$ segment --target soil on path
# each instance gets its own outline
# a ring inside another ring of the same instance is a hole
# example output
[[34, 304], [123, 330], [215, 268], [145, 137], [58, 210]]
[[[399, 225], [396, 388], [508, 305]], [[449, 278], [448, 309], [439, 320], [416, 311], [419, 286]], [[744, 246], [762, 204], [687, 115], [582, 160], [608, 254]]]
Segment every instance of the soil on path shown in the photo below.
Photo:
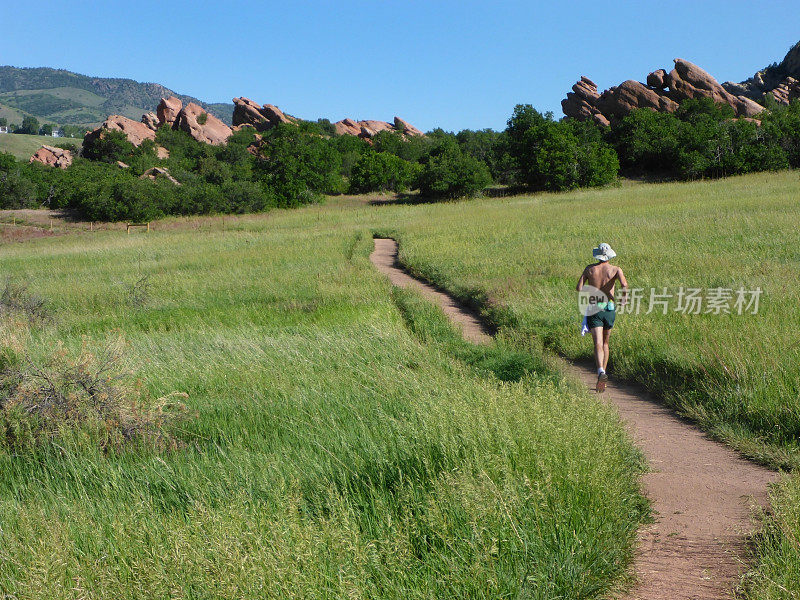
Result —
[[[638, 386], [611, 381], [601, 398], [616, 408], [635, 442], [646, 456], [651, 470], [643, 476], [644, 493], [652, 503], [655, 522], [641, 527], [634, 567], [637, 583], [623, 598], [633, 600], [714, 600], [734, 597], [734, 590], [748, 562], [747, 539], [754, 529], [751, 517], [753, 506], [767, 506], [767, 485], [778, 479], [778, 474], [741, 458], [727, 447], [710, 439], [699, 430], [679, 418]], [[462, 306], [450, 296], [408, 275], [397, 262], [397, 243], [390, 239], [375, 239], [375, 249], [370, 257], [374, 265], [396, 285], [415, 288], [442, 307], [444, 311], [461, 329], [466, 339], [475, 343], [490, 343], [490, 331], [475, 314]], [[591, 367], [570, 363], [568, 369], [593, 392], [597, 375]]]

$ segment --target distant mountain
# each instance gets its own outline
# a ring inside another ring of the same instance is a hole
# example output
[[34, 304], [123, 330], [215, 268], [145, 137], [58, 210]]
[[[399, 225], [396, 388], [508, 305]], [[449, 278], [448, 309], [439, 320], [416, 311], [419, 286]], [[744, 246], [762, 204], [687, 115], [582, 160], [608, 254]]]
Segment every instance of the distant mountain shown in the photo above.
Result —
[[64, 70], [48, 68], [20, 68], [9, 66], [0, 66], [0, 111], [8, 115], [32, 115], [44, 122], [51, 122], [61, 125], [77, 125], [89, 128], [98, 125], [110, 114], [120, 114], [139, 121], [144, 112], [154, 111], [161, 97], [177, 96], [183, 103], [194, 102], [227, 124], [231, 124], [233, 104], [221, 103], [207, 103], [193, 97], [177, 93], [162, 85], [154, 83], [141, 83], [130, 79], [91, 77]]

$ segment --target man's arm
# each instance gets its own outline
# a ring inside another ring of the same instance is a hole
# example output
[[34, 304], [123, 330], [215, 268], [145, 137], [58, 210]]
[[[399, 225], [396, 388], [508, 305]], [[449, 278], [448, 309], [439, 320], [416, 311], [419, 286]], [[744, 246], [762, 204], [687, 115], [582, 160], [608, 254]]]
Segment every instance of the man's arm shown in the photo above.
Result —
[[586, 278], [586, 269], [584, 269], [578, 281], [576, 288], [576, 289], [579, 293], [583, 288]]
[[617, 278], [619, 281], [621, 286], [620, 295], [620, 306], [624, 306], [627, 302], [628, 288], [628, 283], [622, 269], [618, 267], [617, 274]]

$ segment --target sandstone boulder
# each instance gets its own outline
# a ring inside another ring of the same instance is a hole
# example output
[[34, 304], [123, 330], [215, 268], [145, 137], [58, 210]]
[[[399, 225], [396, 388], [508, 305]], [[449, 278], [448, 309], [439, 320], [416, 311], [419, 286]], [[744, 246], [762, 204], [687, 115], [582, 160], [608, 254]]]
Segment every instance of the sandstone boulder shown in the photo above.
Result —
[[43, 145], [30, 159], [29, 163], [38, 162], [50, 166], [58, 168], [65, 169], [71, 165], [73, 160], [72, 154], [69, 150]]
[[154, 112], [148, 112], [143, 115], [141, 120], [146, 126], [154, 131], [158, 129], [160, 123], [157, 116]]
[[346, 134], [358, 136], [361, 132], [361, 127], [359, 123], [350, 118], [346, 118], [334, 124], [335, 131], [337, 135], [344, 135]]
[[774, 99], [778, 104], [789, 105], [794, 100], [800, 97], [800, 81], [792, 77], [785, 77], [778, 86], [767, 93], [771, 93]]
[[181, 100], [173, 96], [167, 99], [162, 98], [157, 108], [157, 117], [160, 124], [165, 124], [174, 125], [179, 113], [182, 109], [182, 104]]
[[276, 106], [270, 104], [266, 104], [261, 108], [261, 112], [273, 127], [282, 123], [291, 123], [294, 121], [292, 118], [288, 117]]
[[573, 91], [568, 93], [566, 99], [562, 100], [562, 109], [565, 115], [574, 118], [582, 120], [592, 120], [603, 126], [608, 126], [610, 123], [607, 117], [600, 112], [596, 105], [599, 98], [596, 84], [591, 80], [584, 76], [572, 87]]
[[157, 158], [160, 160], [164, 160], [168, 159], [170, 155], [169, 151], [165, 148], [161, 146], [156, 146], [156, 150]]
[[258, 131], [262, 132], [272, 128], [282, 123], [291, 123], [296, 121], [295, 119], [286, 115], [276, 106], [269, 104], [261, 106], [255, 102], [247, 98], [242, 97], [233, 99], [234, 105], [233, 122], [234, 128], [244, 126], [252, 126]]
[[100, 127], [86, 134], [84, 141], [84, 145], [88, 142], [93, 141], [102, 136], [107, 131], [119, 131], [125, 134], [127, 138], [133, 145], [138, 147], [146, 140], [155, 140], [155, 131], [143, 123], [135, 121], [126, 117], [119, 115], [111, 115]]
[[405, 135], [414, 136], [423, 136], [424, 134], [422, 131], [411, 125], [409, 123], [397, 116], [394, 116], [394, 128], [398, 131]]
[[595, 84], [584, 76], [575, 84], [562, 103], [562, 110], [566, 116], [583, 120], [593, 120], [599, 124], [608, 125], [612, 120], [622, 118], [634, 109], [645, 108], [661, 112], [675, 112], [682, 101], [695, 98], [710, 98], [716, 103], [727, 104], [733, 108], [737, 117], [753, 117], [763, 111], [762, 107], [744, 95], [734, 95], [728, 91], [703, 69], [684, 59], [675, 59], [675, 68], [668, 74], [663, 68], [652, 72], [647, 76], [647, 85], [633, 80], [628, 80], [599, 94]]
[[238, 98], [233, 98], [234, 108], [232, 122], [235, 129], [237, 126], [248, 125], [260, 130], [264, 130], [269, 127], [269, 123], [265, 116], [261, 113], [261, 106], [247, 98], [242, 97]]
[[184, 131], [196, 140], [205, 143], [216, 145], [220, 145], [225, 143], [232, 133], [231, 128], [217, 118], [207, 112], [201, 107], [194, 103], [190, 103], [181, 109], [176, 118], [173, 127]]
[[164, 178], [177, 186], [181, 185], [179, 181], [173, 177], [167, 169], [162, 167], [152, 167], [143, 173], [138, 179], [148, 179], [155, 181], [159, 178]]
[[639, 108], [647, 108], [661, 112], [674, 112], [678, 107], [677, 103], [665, 96], [660, 94], [637, 81], [628, 80], [617, 86], [605, 91], [596, 102], [596, 106], [603, 115], [609, 119], [624, 117], [633, 110]]
[[648, 75], [646, 81], [647, 85], [658, 90], [664, 90], [667, 86], [667, 72], [663, 69], [658, 69]]
[[357, 121], [347, 118], [333, 124], [337, 135], [355, 135], [361, 137], [362, 139], [369, 140], [382, 131], [387, 131], [398, 132], [405, 136], [424, 136], [424, 133], [398, 117], [395, 117], [393, 123], [375, 120], [365, 120]]

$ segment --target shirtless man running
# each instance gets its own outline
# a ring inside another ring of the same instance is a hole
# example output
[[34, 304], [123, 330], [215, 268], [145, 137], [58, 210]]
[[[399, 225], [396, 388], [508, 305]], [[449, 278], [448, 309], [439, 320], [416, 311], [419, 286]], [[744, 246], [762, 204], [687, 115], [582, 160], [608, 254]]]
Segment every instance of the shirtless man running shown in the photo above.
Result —
[[597, 303], [598, 313], [587, 315], [586, 321], [594, 342], [594, 351], [595, 361], [598, 373], [597, 392], [604, 392], [608, 378], [606, 370], [610, 353], [609, 346], [610, 334], [614, 324], [616, 312], [615, 297], [615, 285], [618, 280], [621, 286], [621, 296], [620, 307], [626, 303], [628, 287], [627, 281], [621, 268], [609, 264], [610, 260], [617, 255], [607, 243], [601, 243], [598, 247], [593, 249], [593, 256], [598, 262], [587, 266], [580, 277], [577, 284], [577, 291], [581, 292], [586, 284], [594, 287], [601, 291], [605, 297]]

